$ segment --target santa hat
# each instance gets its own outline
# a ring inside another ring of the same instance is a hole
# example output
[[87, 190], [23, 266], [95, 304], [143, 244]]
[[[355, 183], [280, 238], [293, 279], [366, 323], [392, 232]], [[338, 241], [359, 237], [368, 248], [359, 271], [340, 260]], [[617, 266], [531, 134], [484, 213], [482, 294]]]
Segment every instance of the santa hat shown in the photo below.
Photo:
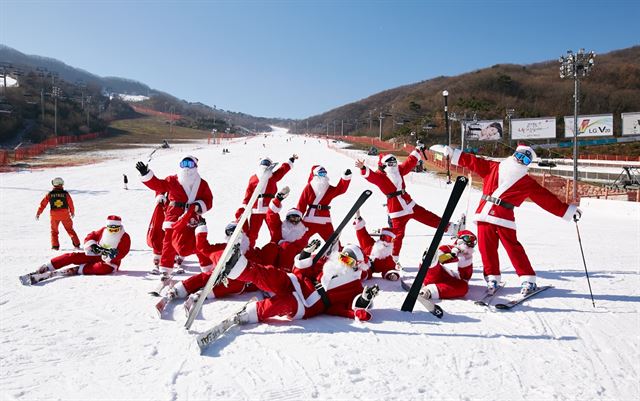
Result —
[[368, 268], [368, 259], [363, 253], [361, 249], [358, 245], [352, 244], [348, 244], [342, 249], [341, 253], [344, 253], [355, 259], [359, 267], [365, 270]]
[[196, 168], [197, 167], [199, 159], [194, 156], [190, 155], [186, 155], [182, 160], [190, 159], [191, 160], [196, 164]]
[[314, 176], [317, 176], [318, 172], [322, 169], [325, 169], [326, 172], [326, 170], [323, 166], [319, 165], [313, 165], [311, 169], [309, 178], [308, 179], [308, 183], [309, 181], [310, 183]]
[[389, 159], [394, 158], [395, 160], [395, 156], [391, 154], [380, 154], [379, 156], [379, 160], [378, 164], [381, 165], [386, 165], [386, 163]]
[[538, 157], [537, 156], [534, 150], [529, 146], [525, 144], [518, 144], [517, 149], [516, 147], [516, 152], [518, 152], [529, 155], [532, 161], [536, 159]]
[[291, 208], [293, 209], [288, 210], [286, 214], [286, 218], [288, 218], [290, 216], [297, 216], [301, 218], [302, 218], [302, 214], [301, 211], [295, 208]]
[[391, 239], [395, 239], [396, 237], [396, 235], [391, 231], [387, 229], [381, 229], [380, 234], [380, 236], [387, 236], [391, 238]]
[[111, 215], [107, 217], [106, 226], [122, 226], [122, 221], [121, 217], [115, 215]]

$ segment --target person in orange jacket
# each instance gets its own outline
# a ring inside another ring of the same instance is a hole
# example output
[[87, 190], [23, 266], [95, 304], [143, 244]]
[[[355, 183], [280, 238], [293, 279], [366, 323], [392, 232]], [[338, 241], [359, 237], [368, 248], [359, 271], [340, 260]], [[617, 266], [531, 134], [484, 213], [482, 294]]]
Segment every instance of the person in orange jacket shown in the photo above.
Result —
[[58, 233], [59, 224], [61, 223], [71, 238], [74, 248], [79, 249], [80, 245], [80, 241], [76, 233], [73, 228], [73, 219], [75, 211], [73, 201], [69, 193], [63, 189], [64, 182], [62, 178], [57, 177], [52, 180], [53, 189], [47, 193], [40, 203], [36, 216], [37, 221], [48, 203], [50, 207], [51, 246], [53, 250], [59, 250], [60, 248]]

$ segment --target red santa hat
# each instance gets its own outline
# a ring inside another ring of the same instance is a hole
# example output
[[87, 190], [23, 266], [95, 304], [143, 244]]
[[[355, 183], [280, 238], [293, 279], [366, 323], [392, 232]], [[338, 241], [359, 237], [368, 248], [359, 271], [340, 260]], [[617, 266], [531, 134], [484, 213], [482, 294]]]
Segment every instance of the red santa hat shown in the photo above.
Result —
[[396, 236], [393, 232], [388, 229], [381, 229], [380, 234], [380, 236], [387, 236], [391, 238], [391, 239], [395, 239], [396, 237]]
[[297, 216], [301, 218], [302, 218], [302, 214], [301, 211], [295, 208], [291, 208], [293, 209], [288, 210], [285, 217], [287, 218], [290, 216]]
[[106, 226], [122, 226], [122, 221], [121, 217], [115, 215], [111, 215], [107, 217]]
[[396, 159], [396, 157], [392, 154], [380, 154], [379, 156], [379, 160], [378, 164], [379, 166], [383, 166], [391, 159]]
[[529, 146], [523, 143], [519, 143], [516, 149], [516, 153], [517, 152], [523, 153], [529, 155], [532, 161], [536, 159], [538, 157], [537, 156], [534, 150]]
[[317, 176], [318, 172], [322, 169], [327, 170], [321, 165], [316, 165], [312, 166], [308, 180], [310, 183], [314, 176]]

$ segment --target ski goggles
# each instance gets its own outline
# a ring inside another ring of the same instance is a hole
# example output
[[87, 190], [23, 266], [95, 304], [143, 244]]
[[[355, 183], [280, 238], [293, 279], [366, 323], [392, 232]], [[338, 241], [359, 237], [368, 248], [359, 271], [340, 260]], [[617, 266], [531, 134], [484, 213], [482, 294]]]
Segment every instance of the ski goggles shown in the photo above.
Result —
[[322, 168], [317, 172], [317, 174], [316, 175], [320, 177], [325, 177], [327, 176], [327, 172], [326, 169]]
[[379, 237], [381, 241], [389, 243], [393, 241], [393, 238], [391, 236], [387, 235], [380, 235], [380, 237]]
[[269, 167], [272, 163], [271, 161], [267, 159], [264, 159], [260, 161], [260, 165], [262, 166]]
[[524, 165], [528, 165], [532, 162], [532, 157], [531, 152], [527, 151], [523, 152], [515, 152], [513, 156], [515, 157], [518, 162]]
[[385, 162], [386, 165], [390, 167], [397, 166], [398, 163], [396, 158], [394, 157], [389, 157]]
[[225, 235], [227, 236], [231, 236], [235, 230], [237, 224], [230, 224], [225, 227]]
[[286, 220], [294, 224], [298, 224], [302, 219], [300, 216], [296, 215], [288, 215], [287, 217], [286, 215]]
[[107, 225], [106, 227], [109, 232], [111, 233], [115, 233], [120, 231], [121, 227], [120, 225]]
[[179, 166], [181, 167], [179, 168], [186, 168], [191, 169], [197, 167], [197, 165], [195, 161], [191, 159], [187, 158], [181, 161]]
[[349, 255], [343, 252], [341, 252], [338, 258], [340, 262], [349, 267], [353, 269], [356, 265], [356, 259], [355, 259]]
[[474, 247], [476, 244], [477, 240], [476, 236], [468, 234], [464, 234], [459, 236], [458, 239], [461, 239], [466, 245], [470, 247]]

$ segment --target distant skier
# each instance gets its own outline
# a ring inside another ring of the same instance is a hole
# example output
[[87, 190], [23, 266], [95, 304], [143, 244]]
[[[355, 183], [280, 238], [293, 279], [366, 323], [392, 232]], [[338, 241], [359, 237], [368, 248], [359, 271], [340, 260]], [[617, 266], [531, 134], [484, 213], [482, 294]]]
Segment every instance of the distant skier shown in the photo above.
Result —
[[[109, 215], [105, 226], [88, 234], [85, 239], [84, 246], [84, 252], [65, 253], [52, 259], [34, 272], [19, 278], [24, 285], [30, 285], [57, 276], [88, 275], [108, 275], [118, 270], [122, 260], [129, 252], [131, 241], [122, 224], [120, 216]], [[68, 269], [58, 270], [70, 265], [76, 265]]]
[[152, 273], [157, 274], [169, 275], [173, 269], [176, 253], [172, 243], [174, 234], [173, 225], [189, 206], [194, 204], [196, 214], [203, 214], [211, 209], [213, 200], [211, 191], [207, 182], [201, 178], [198, 172], [198, 159], [192, 156], [185, 156], [179, 164], [180, 168], [178, 174], [169, 176], [163, 179], [157, 178], [144, 162], [136, 163], [136, 169], [141, 173], [141, 181], [148, 187], [156, 192], [167, 193], [168, 203], [165, 213], [164, 221], [162, 226], [165, 232], [159, 266], [154, 266]]
[[[399, 165], [396, 157], [390, 154], [379, 154], [378, 171], [373, 171], [365, 165], [364, 160], [356, 160], [356, 167], [360, 169], [362, 175], [365, 179], [378, 187], [387, 198], [387, 209], [396, 238], [393, 243], [393, 259], [398, 262], [407, 223], [412, 219], [436, 229], [440, 222], [440, 217], [417, 204], [406, 191], [404, 176], [411, 172], [421, 158], [420, 151], [424, 150], [424, 145], [419, 144], [410, 154], [404, 162]], [[458, 231], [460, 224], [450, 223], [446, 232], [451, 235]]]
[[468, 291], [468, 284], [473, 272], [473, 254], [477, 241], [476, 237], [470, 230], [462, 230], [457, 233], [451, 245], [441, 245], [438, 249], [436, 264], [430, 267], [424, 280], [420, 295], [428, 299], [445, 299], [462, 297], [466, 295]]
[[[255, 203], [251, 205], [252, 209], [252, 213], [248, 221], [248, 225], [244, 228], [249, 238], [250, 248], [254, 247], [262, 225], [265, 220], [268, 206], [271, 199], [275, 197], [277, 190], [277, 184], [291, 169], [298, 156], [294, 153], [287, 161], [271, 172], [267, 182]], [[238, 208], [235, 214], [237, 220], [243, 213], [263, 173], [273, 162], [270, 158], [265, 157], [260, 159], [257, 171], [250, 178], [245, 193], [242, 206]]]
[[353, 174], [349, 168], [344, 172], [340, 180], [336, 186], [331, 185], [327, 174], [327, 170], [321, 165], [314, 165], [311, 169], [307, 184], [303, 190], [298, 201], [297, 208], [304, 216], [303, 221], [307, 227], [309, 237], [317, 233], [326, 241], [333, 232], [334, 228], [331, 221], [330, 204], [334, 198], [343, 194], [347, 191]]
[[375, 240], [367, 230], [365, 220], [358, 215], [353, 222], [356, 233], [361, 249], [368, 257], [370, 263], [370, 267], [368, 271], [368, 278], [372, 277], [374, 273], [379, 273], [385, 280], [396, 281], [400, 278], [400, 270], [397, 269], [397, 265], [392, 256], [393, 248], [393, 242], [396, 236], [390, 229], [384, 228], [379, 231], [379, 239]]
[[580, 219], [582, 212], [575, 206], [564, 203], [548, 190], [540, 185], [527, 174], [530, 163], [537, 157], [531, 146], [519, 145], [513, 155], [500, 162], [491, 161], [445, 146], [444, 155], [450, 158], [452, 164], [468, 168], [483, 178], [482, 198], [476, 211], [475, 218], [478, 228], [478, 244], [483, 263], [484, 273], [489, 293], [494, 293], [501, 279], [500, 264], [498, 254], [498, 242], [502, 243], [521, 281], [521, 293], [525, 295], [537, 288], [535, 272], [522, 245], [517, 238], [514, 208], [521, 205], [527, 197], [545, 210], [568, 221]]
[[124, 189], [127, 190], [128, 190], [128, 178], [126, 174], [123, 174]]
[[327, 257], [322, 258], [314, 265], [312, 254], [320, 245], [320, 240], [313, 240], [295, 259], [295, 266], [291, 274], [271, 266], [264, 266], [248, 260], [238, 252], [234, 252], [226, 266], [228, 278], [252, 283], [262, 290], [274, 293], [272, 297], [259, 301], [249, 303], [245, 309], [236, 315], [236, 323], [241, 324], [264, 322], [276, 317], [283, 317], [292, 320], [313, 317], [322, 313], [366, 321], [370, 320], [372, 316], [368, 309], [372, 306], [372, 302], [378, 291], [377, 286], [363, 288], [361, 281], [367, 274], [368, 265], [358, 245], [347, 244], [340, 253], [336, 252]]
[[59, 224], [61, 223], [70, 237], [74, 248], [79, 249], [80, 245], [80, 241], [77, 234], [73, 228], [73, 218], [75, 213], [74, 204], [71, 195], [63, 188], [64, 182], [62, 178], [56, 177], [51, 182], [54, 188], [47, 193], [40, 203], [39, 207], [36, 214], [36, 220], [39, 220], [41, 214], [49, 203], [50, 209], [51, 250], [60, 250], [59, 235]]

